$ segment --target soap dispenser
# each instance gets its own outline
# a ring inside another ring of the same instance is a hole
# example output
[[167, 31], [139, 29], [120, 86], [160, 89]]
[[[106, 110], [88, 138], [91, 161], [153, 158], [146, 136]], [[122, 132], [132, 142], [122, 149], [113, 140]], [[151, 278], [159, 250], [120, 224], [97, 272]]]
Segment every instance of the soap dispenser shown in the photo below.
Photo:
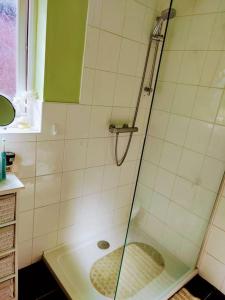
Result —
[[3, 140], [3, 152], [1, 152], [0, 163], [0, 180], [5, 180], [6, 178], [6, 159], [5, 144], [5, 140]]

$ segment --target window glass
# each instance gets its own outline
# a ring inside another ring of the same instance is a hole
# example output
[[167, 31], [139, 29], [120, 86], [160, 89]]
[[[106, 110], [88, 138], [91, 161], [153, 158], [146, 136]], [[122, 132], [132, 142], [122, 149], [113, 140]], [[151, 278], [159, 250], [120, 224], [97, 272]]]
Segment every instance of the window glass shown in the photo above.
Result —
[[16, 93], [16, 31], [17, 33], [16, 27], [17, 9], [16, 0], [0, 0], [0, 93], [12, 98]]

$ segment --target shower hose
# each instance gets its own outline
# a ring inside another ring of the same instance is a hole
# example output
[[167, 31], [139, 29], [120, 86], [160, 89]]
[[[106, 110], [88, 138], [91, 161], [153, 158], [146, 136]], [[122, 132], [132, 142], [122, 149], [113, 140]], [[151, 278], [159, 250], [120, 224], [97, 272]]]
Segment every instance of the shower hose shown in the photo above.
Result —
[[[138, 112], [142, 95], [142, 93], [144, 85], [148, 63], [150, 53], [152, 45], [152, 43], [153, 39], [156, 43], [153, 60], [153, 63], [150, 75], [150, 79], [149, 86], [144, 89], [144, 90], [148, 92], [149, 96], [152, 90], [152, 86], [156, 64], [157, 57], [160, 39], [156, 39], [154, 34], [151, 34], [151, 35], [146, 56], [144, 68], [140, 87], [134, 116], [132, 124], [132, 127], [135, 127]], [[129, 137], [124, 154], [123, 154], [121, 159], [119, 159], [118, 149], [119, 141], [119, 132], [116, 133], [115, 150], [115, 158], [116, 164], [117, 166], [121, 166], [126, 158], [129, 150], [133, 135], [133, 132], [130, 132]]]

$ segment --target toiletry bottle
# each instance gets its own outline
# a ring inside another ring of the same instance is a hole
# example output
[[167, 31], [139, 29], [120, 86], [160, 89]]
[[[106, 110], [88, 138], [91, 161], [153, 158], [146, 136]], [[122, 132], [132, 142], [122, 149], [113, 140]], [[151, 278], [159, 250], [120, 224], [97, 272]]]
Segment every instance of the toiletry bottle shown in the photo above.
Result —
[[3, 140], [3, 152], [1, 152], [1, 159], [0, 157], [1, 162], [0, 171], [1, 175], [0, 178], [1, 180], [5, 180], [6, 178], [6, 159], [5, 144], [5, 140]]
[[3, 180], [2, 175], [2, 158], [0, 154], [0, 181], [2, 181]]
[[4, 150], [1, 154], [1, 159], [2, 169], [2, 173], [1, 171], [2, 175], [2, 180], [5, 180], [6, 178], [6, 153]]

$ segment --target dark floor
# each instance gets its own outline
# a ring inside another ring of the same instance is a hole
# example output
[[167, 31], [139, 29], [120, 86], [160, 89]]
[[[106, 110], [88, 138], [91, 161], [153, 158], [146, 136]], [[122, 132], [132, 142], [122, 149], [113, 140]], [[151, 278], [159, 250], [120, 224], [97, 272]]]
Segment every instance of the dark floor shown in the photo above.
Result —
[[[41, 261], [19, 271], [19, 300], [67, 300], [67, 298], [62, 291], [43, 261]], [[185, 286], [193, 296], [200, 298], [202, 300], [225, 300], [225, 296], [222, 294], [211, 285], [199, 276], [197, 276], [193, 279]]]
[[64, 294], [56, 281], [48, 269], [43, 261], [41, 261], [34, 264], [19, 271], [19, 300], [67, 300], [67, 298]]
[[188, 291], [194, 296], [199, 298], [202, 300], [225, 300], [225, 296], [214, 287], [198, 275], [194, 278], [185, 286]]

